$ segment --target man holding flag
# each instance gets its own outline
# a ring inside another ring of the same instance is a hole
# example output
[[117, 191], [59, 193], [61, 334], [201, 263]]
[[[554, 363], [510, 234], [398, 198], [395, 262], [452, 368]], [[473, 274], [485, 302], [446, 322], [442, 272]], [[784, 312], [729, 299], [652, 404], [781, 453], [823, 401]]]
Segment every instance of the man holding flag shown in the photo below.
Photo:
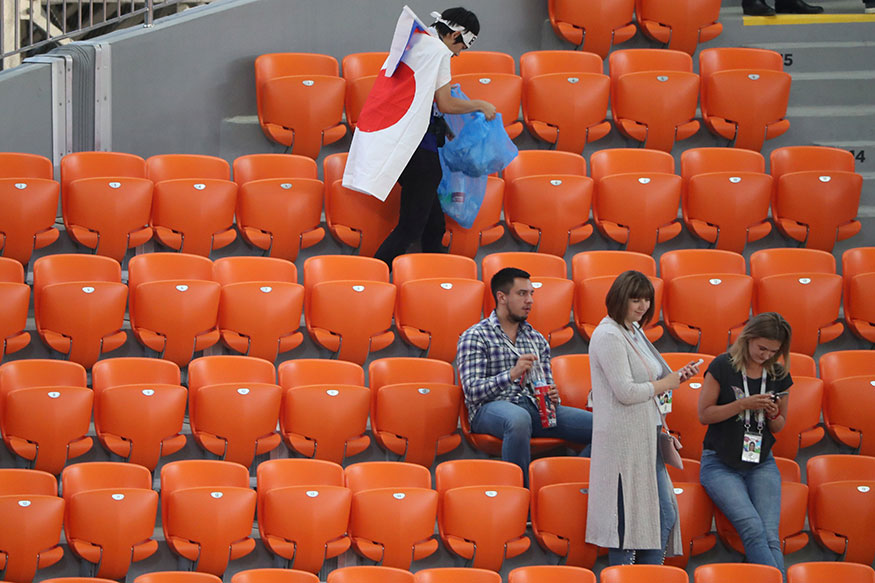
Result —
[[481, 112], [490, 120], [495, 116], [495, 107], [487, 101], [458, 99], [450, 95], [450, 59], [471, 46], [479, 34], [480, 24], [475, 14], [461, 7], [447, 9], [442, 13], [432, 13], [436, 23], [428, 29], [406, 5], [397, 23], [390, 53], [363, 107], [353, 138], [343, 178], [343, 186], [385, 200], [397, 180], [402, 188], [399, 222], [374, 255], [391, 266], [394, 258], [404, 253], [416, 240], [420, 240], [423, 252], [440, 252], [444, 249], [441, 242], [445, 229], [444, 217], [437, 194], [442, 174], [437, 148], [443, 145], [448, 128], [441, 115]]

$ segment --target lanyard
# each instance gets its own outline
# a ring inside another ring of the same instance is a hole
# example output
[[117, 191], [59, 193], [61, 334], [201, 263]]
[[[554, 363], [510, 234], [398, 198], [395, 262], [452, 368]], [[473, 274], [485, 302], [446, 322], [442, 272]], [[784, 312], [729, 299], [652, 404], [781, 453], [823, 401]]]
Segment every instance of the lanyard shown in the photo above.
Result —
[[[764, 411], [760, 409], [756, 413], [757, 430], [760, 434], [763, 431], [765, 415]], [[766, 385], [767, 373], [765, 368], [763, 366], [760, 389], [760, 393], [766, 393]], [[745, 398], [750, 396], [747, 379], [746, 371], [742, 371], [742, 379]], [[744, 415], [744, 424], [746, 432], [750, 430], [750, 410], [745, 408]]]
[[[525, 389], [526, 373], [523, 373], [519, 380], [520, 387], [526, 397], [534, 400], [534, 391], [532, 390], [530, 395]], [[502, 338], [506, 344], [517, 357], [523, 356], [505, 334]], [[534, 364], [537, 366], [537, 372], [540, 372], [540, 380], [546, 380], [542, 366], [541, 367], [540, 357], [538, 357]]]

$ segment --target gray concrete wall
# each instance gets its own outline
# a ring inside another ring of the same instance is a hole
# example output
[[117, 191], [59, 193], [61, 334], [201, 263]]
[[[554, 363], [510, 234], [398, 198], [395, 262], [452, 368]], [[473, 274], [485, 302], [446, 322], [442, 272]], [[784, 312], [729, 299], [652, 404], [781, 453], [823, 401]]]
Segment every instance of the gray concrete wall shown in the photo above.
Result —
[[0, 151], [15, 151], [42, 155], [52, 158], [52, 119], [51, 66], [44, 64], [24, 64], [12, 69], [0, 72]]

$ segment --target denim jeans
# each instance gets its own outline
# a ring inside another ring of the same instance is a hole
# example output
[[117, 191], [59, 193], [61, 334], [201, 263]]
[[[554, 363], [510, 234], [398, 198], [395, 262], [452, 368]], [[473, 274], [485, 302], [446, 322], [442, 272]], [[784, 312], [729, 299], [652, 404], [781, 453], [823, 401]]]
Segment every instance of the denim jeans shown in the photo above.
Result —
[[713, 450], [704, 450], [701, 457], [700, 480], [708, 495], [734, 526], [742, 541], [748, 562], [776, 567], [784, 573], [784, 563], [779, 531], [781, 500], [781, 476], [771, 452], [761, 463], [749, 468], [737, 469], [726, 465]]
[[523, 472], [525, 485], [528, 488], [528, 467], [531, 460], [530, 441], [531, 437], [545, 437], [562, 439], [587, 446], [580, 455], [588, 457], [592, 438], [592, 413], [585, 410], [572, 407], [557, 406], [557, 426], [543, 429], [537, 407], [527, 400], [517, 404], [506, 401], [491, 401], [481, 406], [471, 423], [472, 432], [489, 434], [502, 439], [502, 459], [520, 466]]
[[[609, 566], [635, 564], [641, 564], [660, 565], [664, 563], [665, 552], [672, 529], [678, 519], [672, 500], [672, 485], [667, 472], [662, 455], [657, 444], [656, 459], [656, 472], [659, 504], [661, 545], [661, 549], [633, 549], [611, 548], [608, 556]], [[618, 486], [618, 522], [620, 546], [622, 548], [625, 528], [625, 512], [623, 498], [622, 482]]]

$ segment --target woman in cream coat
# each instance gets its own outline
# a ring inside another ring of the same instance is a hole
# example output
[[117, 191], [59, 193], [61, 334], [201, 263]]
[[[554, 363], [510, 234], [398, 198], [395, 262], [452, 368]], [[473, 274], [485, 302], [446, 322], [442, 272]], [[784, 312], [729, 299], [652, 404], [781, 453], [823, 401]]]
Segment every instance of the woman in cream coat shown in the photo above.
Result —
[[662, 423], [658, 398], [697, 372], [693, 364], [673, 373], [640, 329], [652, 318], [654, 289], [648, 278], [638, 271], [628, 271], [617, 277], [606, 296], [608, 315], [602, 320], [592, 335], [589, 349], [592, 381], [593, 431], [586, 541], [609, 549], [609, 564], [661, 564], [665, 556], [682, 554], [677, 502], [657, 442]]

